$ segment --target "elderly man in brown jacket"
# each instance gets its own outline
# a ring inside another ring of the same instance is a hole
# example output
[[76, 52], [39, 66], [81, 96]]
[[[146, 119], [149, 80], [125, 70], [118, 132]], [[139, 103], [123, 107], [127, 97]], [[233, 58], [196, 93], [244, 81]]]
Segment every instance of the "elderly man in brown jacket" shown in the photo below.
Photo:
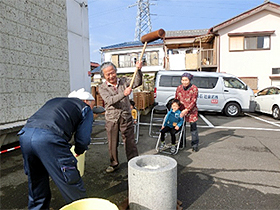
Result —
[[101, 66], [101, 76], [107, 80], [99, 86], [99, 92], [101, 96], [105, 103], [106, 113], [105, 111], [106, 127], [109, 148], [110, 162], [110, 166], [106, 170], [107, 174], [108, 173], [114, 172], [117, 168], [119, 164], [118, 158], [119, 132], [121, 132], [127, 158], [128, 161], [134, 157], [138, 155], [138, 151], [134, 139], [134, 131], [130, 105], [129, 96], [132, 92], [132, 88], [136, 88], [142, 84], [142, 74], [141, 70], [142, 66], [142, 62], [136, 64], [138, 70], [136, 74], [133, 84], [131, 89], [130, 85], [131, 79], [125, 77], [117, 78], [117, 68], [113, 63], [109, 62], [104, 62]]

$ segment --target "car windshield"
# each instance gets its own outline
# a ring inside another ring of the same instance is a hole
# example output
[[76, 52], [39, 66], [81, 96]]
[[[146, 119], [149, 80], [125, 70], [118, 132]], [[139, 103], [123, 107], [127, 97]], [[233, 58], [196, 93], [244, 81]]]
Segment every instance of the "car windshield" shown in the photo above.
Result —
[[267, 88], [258, 92], [257, 95], [258, 96], [268, 95], [272, 95], [279, 94], [280, 92], [278, 88], [272, 87], [274, 88]]

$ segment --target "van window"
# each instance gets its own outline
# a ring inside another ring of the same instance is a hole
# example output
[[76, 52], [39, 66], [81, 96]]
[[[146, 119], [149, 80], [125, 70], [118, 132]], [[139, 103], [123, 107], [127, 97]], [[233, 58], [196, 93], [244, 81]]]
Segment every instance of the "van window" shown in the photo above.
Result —
[[236, 78], [229, 77], [225, 77], [223, 78], [225, 87], [229, 88], [242, 89], [246, 90], [246, 85], [241, 82], [241, 81]]
[[[218, 77], [200, 77], [194, 76], [194, 77], [191, 82], [193, 84], [197, 86], [198, 88], [211, 89], [215, 88], [216, 85], [218, 80]], [[169, 76], [163, 75], [160, 77], [159, 86], [162, 87], [178, 87], [180, 84], [181, 86], [181, 76]]]
[[218, 77], [200, 77], [194, 76], [191, 82], [193, 84], [197, 86], [198, 88], [211, 89], [215, 88], [216, 85], [218, 80]]
[[177, 86], [181, 85], [181, 76], [169, 76], [163, 75], [160, 77], [159, 86], [164, 87], [179, 87]]

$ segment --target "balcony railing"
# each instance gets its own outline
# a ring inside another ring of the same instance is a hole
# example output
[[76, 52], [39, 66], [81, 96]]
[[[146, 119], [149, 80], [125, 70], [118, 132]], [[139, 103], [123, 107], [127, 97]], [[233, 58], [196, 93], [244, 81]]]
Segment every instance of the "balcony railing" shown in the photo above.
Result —
[[214, 50], [212, 49], [201, 49], [200, 60], [201, 66], [205, 67], [210, 66], [215, 66], [217, 65], [216, 56], [215, 54], [214, 56]]

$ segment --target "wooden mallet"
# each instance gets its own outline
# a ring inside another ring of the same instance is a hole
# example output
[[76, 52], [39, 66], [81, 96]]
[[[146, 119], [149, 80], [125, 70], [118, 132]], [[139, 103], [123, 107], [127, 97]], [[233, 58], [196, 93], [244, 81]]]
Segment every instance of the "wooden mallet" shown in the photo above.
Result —
[[[141, 42], [145, 44], [144, 45], [142, 51], [140, 55], [139, 62], [141, 62], [144, 53], [147, 45], [147, 43], [154, 41], [158, 39], [163, 39], [165, 36], [165, 31], [163, 29], [159, 29], [159, 30], [151, 32], [142, 36], [141, 38]], [[134, 73], [129, 87], [132, 88], [132, 87], [136, 74], [138, 70], [138, 68], [137, 67]]]

